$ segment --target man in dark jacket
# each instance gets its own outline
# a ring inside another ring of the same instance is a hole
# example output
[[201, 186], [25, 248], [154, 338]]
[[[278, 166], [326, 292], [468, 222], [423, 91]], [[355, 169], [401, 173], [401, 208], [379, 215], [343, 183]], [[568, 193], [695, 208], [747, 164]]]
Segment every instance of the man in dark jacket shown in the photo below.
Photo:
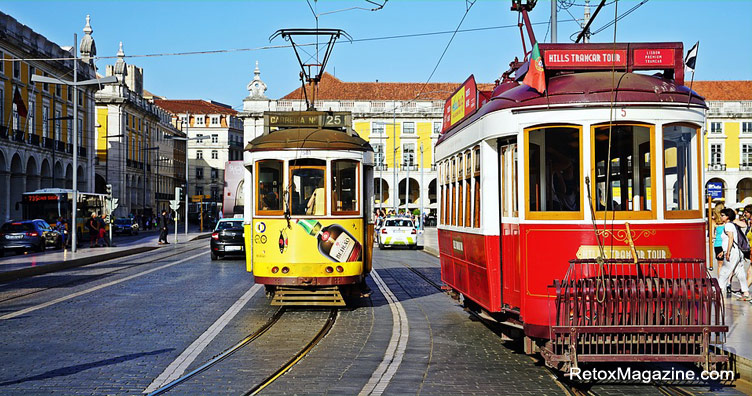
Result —
[[86, 224], [86, 226], [89, 232], [90, 240], [90, 249], [96, 246], [97, 240], [99, 236], [99, 221], [95, 212], [92, 212], [91, 215]]
[[158, 244], [170, 244], [167, 240], [168, 231], [169, 217], [167, 214], [166, 210], [163, 210], [161, 215], [159, 219], [160, 234]]

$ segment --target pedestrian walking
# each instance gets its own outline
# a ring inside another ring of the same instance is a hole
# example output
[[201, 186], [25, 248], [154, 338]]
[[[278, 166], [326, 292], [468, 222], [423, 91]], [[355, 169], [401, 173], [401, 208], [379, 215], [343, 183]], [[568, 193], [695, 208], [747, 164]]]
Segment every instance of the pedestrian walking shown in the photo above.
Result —
[[99, 236], [99, 221], [95, 212], [92, 212], [90, 217], [87, 221], [86, 225], [89, 232], [90, 240], [90, 249], [96, 246], [97, 240]]
[[97, 242], [97, 246], [101, 240], [102, 247], [109, 247], [111, 244], [108, 237], [107, 232], [106, 216], [100, 212], [99, 221], [99, 236]]
[[750, 301], [750, 296], [744, 266], [744, 259], [741, 251], [736, 243], [737, 233], [737, 229], [733, 222], [736, 217], [735, 211], [729, 208], [724, 208], [721, 212], [720, 216], [724, 223], [724, 233], [722, 234], [723, 264], [719, 273], [719, 283], [722, 291], [725, 289], [732, 275], [736, 276], [740, 284], [742, 294], [738, 299], [742, 301]]
[[168, 230], [169, 221], [170, 221], [169, 217], [167, 214], [166, 210], [163, 210], [159, 220], [160, 235], [159, 237], [158, 244], [170, 244], [167, 240]]

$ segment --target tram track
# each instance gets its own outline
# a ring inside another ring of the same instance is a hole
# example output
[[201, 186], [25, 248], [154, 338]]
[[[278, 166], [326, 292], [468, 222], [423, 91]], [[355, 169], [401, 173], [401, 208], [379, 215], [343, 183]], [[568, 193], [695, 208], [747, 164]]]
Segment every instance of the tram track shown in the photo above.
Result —
[[[253, 332], [231, 347], [216, 355], [200, 366], [193, 370], [149, 393], [148, 396], [154, 396], [162, 394], [169, 391], [188, 380], [195, 377], [206, 370], [229, 357], [236, 352], [250, 344], [269, 331], [282, 317], [288, 311], [285, 307], [281, 307], [269, 320]], [[290, 359], [262, 381], [243, 394], [246, 395], [255, 395], [257, 394], [280, 378], [309, 353], [329, 332], [336, 321], [338, 313], [338, 309], [332, 308], [324, 324], [314, 337]]]
[[[84, 285], [91, 282], [96, 281], [111, 275], [120, 273], [126, 270], [140, 266], [160, 261], [191, 252], [200, 249], [204, 249], [206, 246], [197, 246], [175, 252], [171, 252], [162, 256], [157, 257], [150, 260], [129, 264], [113, 269], [109, 271], [90, 276], [85, 279], [79, 279], [43, 287], [37, 288], [34, 290], [26, 293], [18, 294], [0, 300], [0, 304], [12, 301], [21, 298], [35, 295], [35, 294], [54, 289], [65, 287]], [[128, 261], [128, 257], [122, 257], [90, 264], [93, 265], [107, 263], [108, 261], [119, 260]], [[94, 267], [79, 267], [66, 270], [79, 270], [94, 269]], [[31, 277], [18, 280], [16, 282], [28, 281]], [[139, 253], [142, 254], [148, 254], [153, 252]], [[63, 271], [56, 271], [59, 273]]]

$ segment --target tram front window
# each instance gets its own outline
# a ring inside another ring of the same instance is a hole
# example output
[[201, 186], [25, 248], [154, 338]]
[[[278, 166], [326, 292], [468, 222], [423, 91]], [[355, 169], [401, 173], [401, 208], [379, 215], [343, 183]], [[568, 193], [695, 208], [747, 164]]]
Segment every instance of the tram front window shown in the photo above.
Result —
[[303, 215], [322, 216], [326, 214], [326, 200], [325, 165], [317, 166], [307, 166], [290, 166], [290, 210], [293, 215]]
[[609, 143], [609, 125], [594, 127], [596, 202], [597, 211], [651, 211], [653, 207], [652, 199], [651, 156], [650, 128], [646, 126], [624, 125], [613, 125], [610, 132], [611, 137]]
[[282, 174], [282, 162], [275, 160], [265, 160], [257, 162], [258, 185], [256, 191], [257, 208], [261, 212], [282, 212], [282, 207], [280, 198], [281, 194]]
[[581, 170], [580, 157], [580, 127], [550, 127], [531, 130], [528, 137], [529, 141], [529, 211], [560, 212], [580, 212], [580, 197]]
[[666, 211], [680, 211], [699, 210], [698, 195], [698, 186], [696, 173], [698, 164], [698, 154], [697, 127], [685, 125], [671, 125], [663, 127], [664, 173], [664, 182], [666, 190]]
[[332, 162], [332, 202], [333, 206], [332, 213], [349, 213], [358, 212], [358, 204], [357, 200], [358, 194], [358, 162], [350, 160], [338, 160]]

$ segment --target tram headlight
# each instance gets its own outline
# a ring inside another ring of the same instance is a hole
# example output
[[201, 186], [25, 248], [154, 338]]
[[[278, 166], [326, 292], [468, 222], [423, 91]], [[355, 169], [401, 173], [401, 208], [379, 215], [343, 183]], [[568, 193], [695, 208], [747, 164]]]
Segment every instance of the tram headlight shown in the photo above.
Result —
[[344, 270], [345, 269], [341, 266], [337, 266], [336, 268], [337, 272], [342, 273]]
[[271, 271], [274, 275], [275, 274], [279, 271], [279, 268], [275, 266], [275, 268], [274, 266], [271, 270]]
[[284, 275], [285, 274], [289, 273], [289, 268], [287, 267], [283, 267], [281, 271]]
[[325, 269], [326, 273], [332, 273], [334, 270], [331, 266], [327, 266]]

